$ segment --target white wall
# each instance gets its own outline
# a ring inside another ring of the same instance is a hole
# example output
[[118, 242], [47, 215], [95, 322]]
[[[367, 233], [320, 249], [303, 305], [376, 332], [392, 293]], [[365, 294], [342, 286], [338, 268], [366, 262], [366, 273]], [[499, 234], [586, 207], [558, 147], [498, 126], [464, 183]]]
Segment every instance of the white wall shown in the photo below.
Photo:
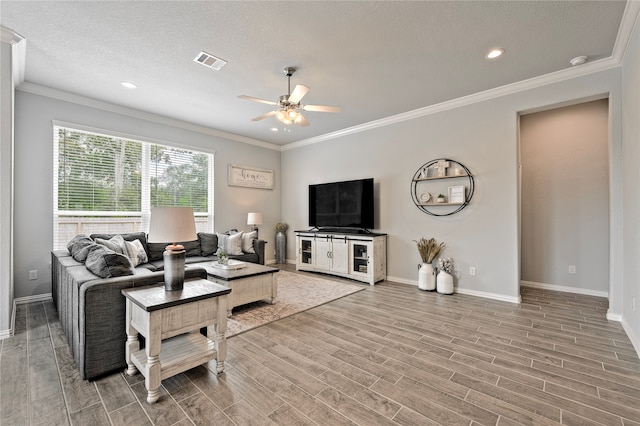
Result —
[[[626, 330], [632, 339], [637, 352], [640, 353], [640, 182], [640, 33], [640, 21], [636, 21], [635, 29], [627, 48], [623, 63], [622, 72], [622, 131], [624, 155], [624, 232], [624, 288], [614, 289], [619, 295], [618, 299], [622, 299], [622, 320]], [[631, 306], [635, 299], [635, 310]]]
[[[273, 259], [274, 235], [272, 231], [280, 218], [280, 153], [278, 149], [272, 149], [225, 139], [221, 137], [134, 117], [126, 114], [126, 109], [110, 108], [123, 114], [17, 90], [16, 99], [15, 130], [15, 174], [14, 269], [15, 273], [14, 290], [16, 298], [51, 293], [50, 258], [53, 231], [52, 226], [53, 132], [52, 121], [56, 120], [163, 141], [167, 143], [215, 153], [215, 231], [222, 231], [232, 228], [248, 230], [246, 223], [248, 211], [262, 211], [264, 223], [260, 237], [271, 242], [267, 246], [266, 257], [268, 261]], [[227, 185], [227, 164], [247, 165], [275, 171], [275, 190], [265, 190], [231, 186]], [[38, 280], [32, 281], [27, 280], [29, 270], [38, 270]]]
[[[419, 257], [413, 241], [421, 237], [433, 237], [447, 244], [443, 255], [454, 258], [458, 275], [457, 286], [463, 292], [517, 301], [519, 297], [518, 184], [518, 112], [609, 93], [615, 94], [611, 107], [612, 144], [620, 144], [620, 72], [613, 69], [479, 102], [474, 104], [441, 111], [414, 119], [316, 144], [304, 145], [284, 151], [282, 157], [283, 186], [282, 199], [283, 220], [290, 224], [289, 238], [293, 238], [293, 229], [307, 229], [307, 184], [372, 176], [377, 184], [376, 231], [388, 233], [388, 276], [399, 282], [416, 283]], [[409, 190], [412, 174], [428, 160], [445, 157], [464, 163], [476, 177], [476, 192], [469, 206], [455, 216], [433, 217], [419, 211], [412, 202]], [[295, 260], [295, 248], [289, 244], [288, 259]], [[470, 265], [476, 268], [476, 276], [468, 275]]]
[[[520, 140], [522, 171], [522, 226], [521, 279], [532, 284], [570, 287], [579, 292], [607, 297], [609, 288], [609, 117], [607, 98], [520, 116]], [[576, 269], [574, 274], [569, 273], [569, 265], [573, 265]]]

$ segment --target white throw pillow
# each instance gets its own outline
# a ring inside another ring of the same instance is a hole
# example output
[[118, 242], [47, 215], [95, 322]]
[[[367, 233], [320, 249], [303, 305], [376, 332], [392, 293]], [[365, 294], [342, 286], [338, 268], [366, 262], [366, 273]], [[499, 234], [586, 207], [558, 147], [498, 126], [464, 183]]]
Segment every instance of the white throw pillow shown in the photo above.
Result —
[[140, 240], [136, 239], [132, 241], [125, 241], [122, 235], [118, 234], [107, 240], [96, 238], [96, 243], [102, 245], [119, 254], [122, 254], [126, 256], [134, 267], [140, 264], [148, 262], [148, 257]]
[[239, 232], [232, 235], [223, 234], [217, 233], [218, 241], [218, 247], [217, 254], [220, 250], [224, 250], [228, 255], [242, 255], [242, 237], [243, 233]]
[[258, 238], [257, 237], [257, 231], [251, 231], [253, 232], [243, 233], [242, 238], [242, 251], [245, 253], [255, 253], [255, 251], [253, 245], [253, 240]]
[[126, 249], [126, 254], [129, 259], [134, 267], [147, 262], [148, 258], [143, 246], [140, 240], [136, 239], [132, 241], [125, 241]]
[[243, 232], [239, 232], [229, 236], [227, 240], [227, 248], [226, 250], [229, 255], [243, 255], [243, 249], [242, 245], [243, 239], [242, 240]]

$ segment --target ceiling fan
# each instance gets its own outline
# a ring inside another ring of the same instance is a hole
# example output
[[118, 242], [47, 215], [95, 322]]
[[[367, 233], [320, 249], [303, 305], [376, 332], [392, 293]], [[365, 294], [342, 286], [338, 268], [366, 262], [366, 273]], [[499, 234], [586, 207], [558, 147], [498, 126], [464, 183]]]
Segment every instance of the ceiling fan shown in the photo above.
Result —
[[301, 111], [328, 112], [340, 112], [341, 108], [337, 106], [307, 105], [300, 104], [301, 99], [305, 96], [309, 89], [308, 87], [299, 84], [295, 86], [293, 92], [291, 92], [290, 81], [291, 77], [296, 70], [294, 67], [285, 67], [283, 70], [288, 79], [288, 94], [280, 96], [278, 102], [276, 102], [244, 95], [237, 96], [242, 99], [273, 105], [279, 108], [252, 119], [252, 121], [259, 121], [275, 115], [278, 120], [287, 125], [295, 123], [305, 128], [310, 124], [306, 118], [302, 115]]

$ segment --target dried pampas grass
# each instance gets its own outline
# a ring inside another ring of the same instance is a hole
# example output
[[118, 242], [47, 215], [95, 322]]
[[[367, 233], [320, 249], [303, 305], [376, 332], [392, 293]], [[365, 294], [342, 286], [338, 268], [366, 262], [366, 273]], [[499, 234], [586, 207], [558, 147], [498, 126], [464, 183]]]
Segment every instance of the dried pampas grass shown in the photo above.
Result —
[[431, 238], [428, 240], [423, 237], [420, 240], [416, 241], [419, 253], [423, 262], [426, 263], [432, 263], [445, 246], [444, 241], [438, 244], [434, 238]]

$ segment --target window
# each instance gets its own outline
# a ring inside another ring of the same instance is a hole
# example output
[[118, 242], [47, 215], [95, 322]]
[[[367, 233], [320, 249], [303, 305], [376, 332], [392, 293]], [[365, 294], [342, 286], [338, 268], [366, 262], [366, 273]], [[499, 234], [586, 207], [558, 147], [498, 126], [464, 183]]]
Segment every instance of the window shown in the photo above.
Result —
[[54, 249], [66, 248], [66, 243], [77, 234], [147, 232], [151, 207], [162, 206], [192, 206], [196, 217], [196, 229], [200, 232], [213, 232], [213, 154], [107, 135], [54, 124], [54, 192]]

